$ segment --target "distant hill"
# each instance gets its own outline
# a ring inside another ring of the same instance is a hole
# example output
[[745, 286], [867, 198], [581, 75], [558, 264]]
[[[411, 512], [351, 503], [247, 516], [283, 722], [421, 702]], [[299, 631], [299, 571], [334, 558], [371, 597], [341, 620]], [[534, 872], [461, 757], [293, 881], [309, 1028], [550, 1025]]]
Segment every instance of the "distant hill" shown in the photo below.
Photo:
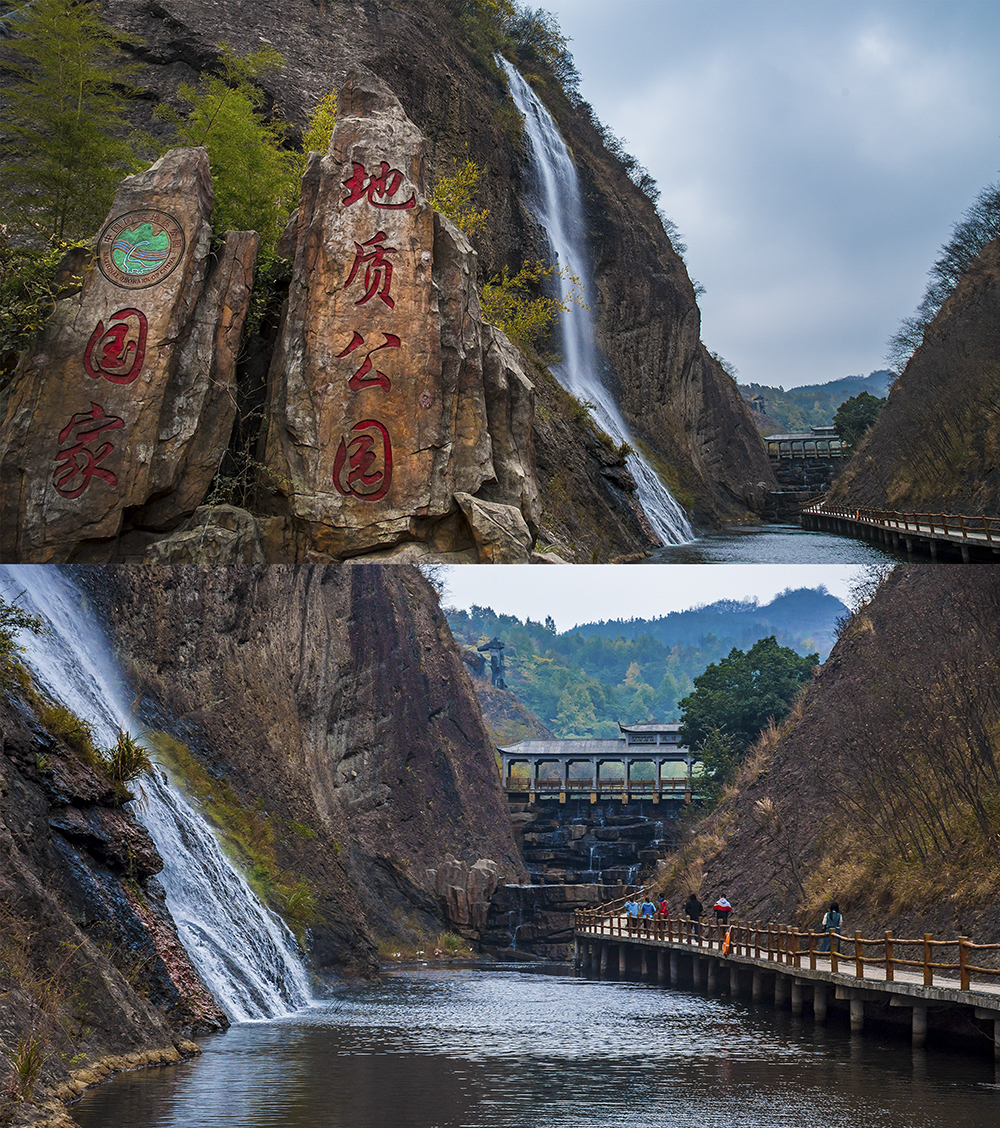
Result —
[[742, 395], [752, 406], [755, 399], [763, 397], [765, 412], [754, 411], [755, 420], [762, 434], [784, 433], [808, 430], [810, 426], [831, 426], [838, 407], [848, 399], [865, 391], [877, 397], [884, 397], [896, 374], [888, 370], [877, 370], [866, 376], [851, 376], [822, 384], [804, 386], [787, 390], [752, 383], [738, 385]]
[[[693, 689], [693, 679], [735, 647], [746, 651], [759, 639], [774, 635], [780, 643], [803, 655], [817, 651], [823, 660], [834, 643], [836, 620], [848, 612], [844, 604], [822, 588], [787, 590], [762, 607], [756, 600], [725, 601], [656, 618], [604, 621], [557, 633], [551, 620], [546, 624], [495, 613], [491, 608], [445, 609], [454, 638], [470, 652], [496, 634], [505, 643], [506, 687], [558, 737], [609, 737], [618, 735], [617, 723], [678, 720], [677, 703]], [[520, 731], [526, 722], [505, 712], [490, 719], [493, 732]]]
[[755, 600], [722, 600], [712, 604], [652, 619], [640, 619], [601, 621], [575, 627], [564, 633], [633, 639], [645, 634], [669, 648], [696, 644], [710, 634], [733, 641], [733, 645], [745, 649], [761, 638], [773, 634], [781, 644], [802, 654], [817, 651], [824, 660], [836, 640], [836, 621], [848, 612], [845, 605], [822, 586], [815, 589], [787, 589], [763, 607]]

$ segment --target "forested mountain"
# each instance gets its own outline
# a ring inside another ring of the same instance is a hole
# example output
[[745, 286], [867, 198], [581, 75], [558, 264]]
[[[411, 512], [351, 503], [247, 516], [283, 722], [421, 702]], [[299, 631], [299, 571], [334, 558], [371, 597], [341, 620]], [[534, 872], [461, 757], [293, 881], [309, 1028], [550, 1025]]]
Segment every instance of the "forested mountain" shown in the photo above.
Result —
[[468, 610], [445, 610], [453, 633], [459, 644], [472, 649], [496, 635], [505, 643], [506, 685], [539, 719], [561, 737], [616, 737], [619, 723], [676, 719], [677, 703], [692, 690], [693, 679], [735, 647], [743, 650], [769, 635], [803, 655], [816, 651], [824, 658], [833, 645], [836, 621], [848, 611], [843, 603], [821, 588], [787, 590], [763, 607], [754, 600], [727, 600], [650, 620], [638, 619], [599, 622], [557, 633], [551, 618], [544, 624], [474, 606]]
[[866, 376], [851, 376], [821, 384], [786, 389], [752, 383], [739, 385], [740, 392], [752, 406], [758, 396], [764, 400], [764, 412], [755, 409], [755, 420], [762, 435], [807, 431], [810, 426], [831, 426], [838, 407], [850, 398], [866, 392], [877, 397], [885, 396], [896, 374], [888, 370], [877, 370]]

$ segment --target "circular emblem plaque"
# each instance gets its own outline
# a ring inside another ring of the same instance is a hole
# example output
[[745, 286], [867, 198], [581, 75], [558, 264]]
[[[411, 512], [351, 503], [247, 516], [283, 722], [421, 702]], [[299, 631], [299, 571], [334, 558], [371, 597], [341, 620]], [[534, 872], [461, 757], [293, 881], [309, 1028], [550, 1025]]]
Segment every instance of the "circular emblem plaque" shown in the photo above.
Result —
[[149, 209], [126, 213], [111, 221], [102, 232], [98, 244], [98, 263], [102, 274], [116, 286], [133, 289], [150, 287], [163, 281], [175, 267], [183, 254], [185, 243], [183, 230], [175, 219], [167, 213]]

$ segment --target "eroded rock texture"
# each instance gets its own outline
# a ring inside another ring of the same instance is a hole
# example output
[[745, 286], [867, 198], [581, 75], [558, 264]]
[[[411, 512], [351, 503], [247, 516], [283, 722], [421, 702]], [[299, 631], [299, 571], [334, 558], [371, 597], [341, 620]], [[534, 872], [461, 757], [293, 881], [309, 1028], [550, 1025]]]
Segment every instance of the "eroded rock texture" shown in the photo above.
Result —
[[236, 356], [249, 297], [258, 240], [253, 233], [229, 233], [219, 247], [212, 248], [210, 222], [214, 196], [204, 149], [174, 149], [145, 172], [124, 180], [93, 255], [83, 267], [80, 291], [59, 301], [35, 346], [24, 355], [12, 387], [0, 436], [0, 507], [0, 550], [3, 560], [36, 563], [112, 559], [122, 526], [153, 530], [169, 528], [201, 504], [228, 442], [233, 423]]
[[[524, 879], [490, 742], [464, 665], [431, 589], [416, 570], [405, 567], [351, 566], [123, 568], [99, 572], [90, 583], [105, 605], [124, 659], [152, 717], [168, 718], [177, 735], [250, 806], [263, 798], [269, 818], [279, 831], [279, 861], [309, 882], [319, 900], [309, 953], [320, 970], [375, 968], [374, 940], [420, 928], [429, 933], [446, 925], [442, 901], [459, 904], [433, 872], [448, 862], [484, 878], [464, 896], [461, 926], [472, 937], [478, 927], [489, 882]], [[315, 836], [287, 832], [293, 824]]]
[[[504, 471], [496, 473], [484, 376], [482, 326], [475, 283], [477, 257], [463, 234], [426, 203], [427, 141], [405, 115], [397, 99], [374, 77], [353, 74], [341, 91], [338, 121], [327, 156], [313, 155], [305, 176], [295, 230], [294, 262], [289, 298], [269, 378], [269, 427], [263, 460], [274, 474], [298, 541], [312, 557], [340, 558], [435, 539], [436, 526], [450, 517], [446, 546], [453, 550], [475, 545], [475, 559], [526, 561], [532, 538], [525, 519], [535, 521], [533, 470], [524, 445], [530, 425], [530, 385], [512, 358], [492, 363], [493, 415], [504, 422], [516, 415], [511, 399], [528, 404], [528, 420], [518, 428], [498, 427], [496, 453]], [[493, 484], [491, 505], [513, 511], [495, 524], [501, 548], [486, 547], [459, 496], [474, 495], [488, 481]]]
[[19, 1124], [57, 1111], [57, 1097], [71, 1097], [112, 1070], [172, 1061], [198, 1049], [186, 1040], [192, 1034], [224, 1028], [229, 1023], [196, 973], [179, 941], [156, 876], [163, 864], [149, 835], [121, 803], [121, 794], [39, 721], [19, 693], [7, 691], [0, 703], [0, 1037], [8, 1054], [37, 1036], [44, 1064], [30, 1101], [18, 1107]]

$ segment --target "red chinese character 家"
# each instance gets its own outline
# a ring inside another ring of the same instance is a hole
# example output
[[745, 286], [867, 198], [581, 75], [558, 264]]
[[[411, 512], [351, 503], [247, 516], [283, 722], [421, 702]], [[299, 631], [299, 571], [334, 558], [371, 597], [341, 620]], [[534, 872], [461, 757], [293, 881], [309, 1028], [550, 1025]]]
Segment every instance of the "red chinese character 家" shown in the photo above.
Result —
[[103, 431], [121, 429], [124, 425], [123, 420], [113, 416], [107, 416], [100, 405], [92, 402], [90, 413], [78, 413], [73, 415], [68, 425], [59, 433], [58, 441], [61, 448], [56, 455], [57, 467], [54, 474], [54, 482], [57, 493], [66, 498], [75, 498], [82, 494], [94, 477], [113, 487], [117, 485], [117, 476], [100, 465], [114, 449], [113, 444], [107, 441], [97, 445]]
[[372, 206], [389, 210], [408, 209], [415, 207], [415, 194], [405, 202], [393, 203], [388, 202], [396, 193], [402, 184], [403, 176], [400, 171], [390, 168], [387, 162], [381, 161], [379, 174], [366, 173], [363, 165], [352, 161], [353, 171], [351, 178], [343, 182], [344, 186], [350, 189], [350, 195], [341, 201], [347, 208], [365, 197]]

